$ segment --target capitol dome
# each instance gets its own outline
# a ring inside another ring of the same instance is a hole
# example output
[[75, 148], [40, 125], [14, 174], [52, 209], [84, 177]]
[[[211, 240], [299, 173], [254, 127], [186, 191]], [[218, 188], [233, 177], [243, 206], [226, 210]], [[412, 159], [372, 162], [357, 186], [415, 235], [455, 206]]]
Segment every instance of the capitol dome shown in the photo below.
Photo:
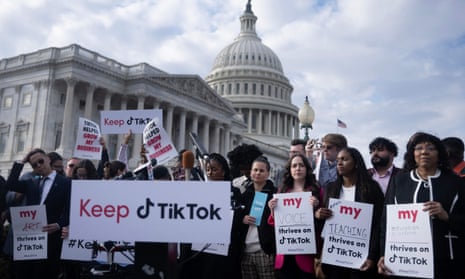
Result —
[[289, 145], [291, 139], [299, 137], [299, 122], [297, 116], [298, 108], [290, 102], [293, 88], [285, 74], [280, 60], [273, 50], [264, 44], [258, 36], [255, 29], [257, 18], [254, 14], [249, 0], [243, 13], [240, 18], [240, 32], [233, 42], [222, 49], [215, 58], [210, 72], [205, 79], [218, 95], [230, 101], [236, 111], [248, 127], [243, 136], [271, 145], [284, 147]]

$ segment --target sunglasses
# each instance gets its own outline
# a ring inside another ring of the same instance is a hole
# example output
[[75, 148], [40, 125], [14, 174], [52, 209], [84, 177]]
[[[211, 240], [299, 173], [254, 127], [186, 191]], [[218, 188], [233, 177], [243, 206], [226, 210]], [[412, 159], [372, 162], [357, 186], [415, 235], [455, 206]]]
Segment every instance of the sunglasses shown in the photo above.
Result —
[[326, 145], [322, 146], [322, 149], [330, 150], [335, 146], [331, 145]]
[[44, 164], [44, 158], [43, 160], [42, 158], [37, 161], [38, 162], [31, 163], [31, 165], [33, 169], [37, 168], [40, 163], [40, 165]]

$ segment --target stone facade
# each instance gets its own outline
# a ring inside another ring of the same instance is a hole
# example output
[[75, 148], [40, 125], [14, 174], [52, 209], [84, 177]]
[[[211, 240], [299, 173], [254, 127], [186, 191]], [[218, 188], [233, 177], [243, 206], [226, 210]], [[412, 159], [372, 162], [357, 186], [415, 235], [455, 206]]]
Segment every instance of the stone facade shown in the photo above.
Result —
[[[242, 134], [246, 130], [246, 126], [227, 100], [220, 97], [197, 75], [171, 75], [145, 63], [128, 66], [75, 44], [61, 48], [48, 48], [31, 53], [0, 60], [0, 174], [6, 176], [13, 160], [21, 160], [31, 148], [40, 147], [47, 151], [57, 151], [66, 158], [71, 157], [74, 147], [79, 116], [100, 123], [100, 110], [163, 109], [164, 127], [178, 149], [191, 148], [192, 144], [188, 136], [188, 132], [196, 132], [210, 152], [226, 153], [242, 141]], [[129, 153], [130, 167], [136, 167], [143, 136], [139, 134], [134, 136]], [[105, 135], [111, 158], [115, 158], [118, 147], [122, 140], [122, 135]]]

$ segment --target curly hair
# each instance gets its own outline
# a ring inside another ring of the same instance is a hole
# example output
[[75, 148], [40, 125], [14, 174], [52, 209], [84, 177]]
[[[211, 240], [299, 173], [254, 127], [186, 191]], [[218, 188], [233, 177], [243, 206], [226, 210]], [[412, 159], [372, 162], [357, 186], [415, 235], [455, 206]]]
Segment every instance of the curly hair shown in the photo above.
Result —
[[417, 132], [411, 137], [407, 146], [407, 150], [404, 157], [405, 160], [404, 165], [404, 169], [408, 171], [413, 170], [417, 168], [417, 164], [414, 157], [414, 152], [416, 145], [427, 142], [433, 144], [438, 152], [438, 168], [442, 171], [451, 171], [446, 150], [440, 139], [434, 135], [423, 132]]
[[229, 166], [227, 161], [221, 154], [217, 153], [210, 153], [208, 157], [207, 164], [211, 161], [215, 161], [219, 163], [221, 166], [224, 173], [224, 179], [222, 180], [229, 181], [231, 180], [231, 175]]
[[257, 146], [253, 144], [241, 144], [226, 154], [229, 160], [232, 178], [235, 178], [241, 176], [241, 169], [250, 170], [252, 164], [255, 159], [263, 154]]

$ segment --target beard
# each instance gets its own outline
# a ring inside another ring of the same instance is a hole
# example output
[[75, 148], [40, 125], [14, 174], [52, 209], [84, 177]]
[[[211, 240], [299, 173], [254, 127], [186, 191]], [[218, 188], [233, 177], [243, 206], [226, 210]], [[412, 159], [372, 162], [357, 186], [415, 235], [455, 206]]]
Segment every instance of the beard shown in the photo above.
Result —
[[371, 162], [375, 169], [379, 167], [384, 167], [388, 166], [390, 161], [389, 157], [380, 157], [376, 156], [376, 157], [371, 158]]

